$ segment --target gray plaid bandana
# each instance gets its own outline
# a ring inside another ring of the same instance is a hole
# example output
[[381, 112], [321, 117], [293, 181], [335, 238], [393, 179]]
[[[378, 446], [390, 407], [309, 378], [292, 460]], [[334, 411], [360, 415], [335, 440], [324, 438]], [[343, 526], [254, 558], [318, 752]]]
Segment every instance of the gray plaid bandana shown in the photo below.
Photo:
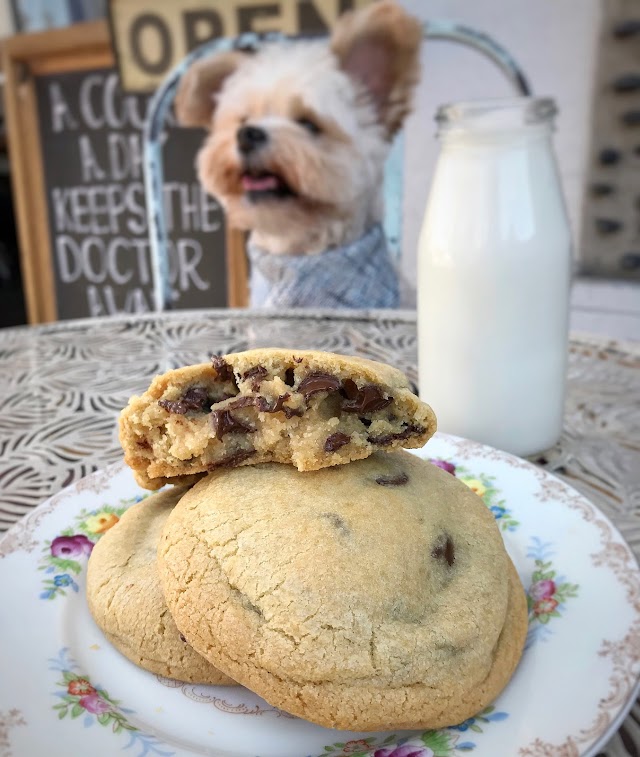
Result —
[[277, 307], [396, 308], [399, 304], [398, 278], [387, 250], [386, 239], [381, 225], [377, 224], [352, 243], [314, 255], [279, 255], [268, 253], [249, 242], [247, 251], [251, 267], [250, 282], [252, 307]]

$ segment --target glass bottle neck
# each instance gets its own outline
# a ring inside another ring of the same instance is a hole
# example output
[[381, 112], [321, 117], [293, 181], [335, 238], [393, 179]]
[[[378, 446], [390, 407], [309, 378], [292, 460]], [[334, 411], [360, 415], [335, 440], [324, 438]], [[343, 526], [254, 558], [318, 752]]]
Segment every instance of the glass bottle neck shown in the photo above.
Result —
[[552, 99], [522, 97], [516, 98], [481, 100], [456, 103], [442, 106], [435, 117], [439, 127], [438, 136], [444, 144], [496, 144], [504, 142], [540, 140], [551, 135], [553, 128], [553, 119], [557, 109]]

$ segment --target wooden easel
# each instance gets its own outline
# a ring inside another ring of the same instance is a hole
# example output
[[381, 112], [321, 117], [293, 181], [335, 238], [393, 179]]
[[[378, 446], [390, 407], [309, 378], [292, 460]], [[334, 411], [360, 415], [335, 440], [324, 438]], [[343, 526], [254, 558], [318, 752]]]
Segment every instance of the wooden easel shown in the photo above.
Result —
[[[46, 191], [43, 162], [43, 145], [38, 129], [38, 115], [35, 91], [35, 79], [39, 76], [115, 66], [115, 61], [107, 21], [97, 21], [34, 34], [17, 35], [4, 41], [0, 53], [1, 68], [5, 76], [5, 103], [14, 198], [28, 321], [33, 324], [54, 321], [58, 318]], [[248, 301], [247, 266], [243, 232], [227, 229], [227, 300], [231, 307], [245, 307]]]

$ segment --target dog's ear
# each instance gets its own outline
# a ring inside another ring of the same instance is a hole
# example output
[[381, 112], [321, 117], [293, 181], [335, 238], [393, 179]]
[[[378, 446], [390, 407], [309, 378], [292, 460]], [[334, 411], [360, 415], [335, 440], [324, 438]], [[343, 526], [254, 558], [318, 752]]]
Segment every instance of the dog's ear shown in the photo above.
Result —
[[211, 122], [215, 106], [215, 99], [223, 84], [225, 79], [235, 71], [246, 59], [246, 54], [238, 51], [231, 51], [209, 57], [192, 64], [181, 78], [175, 100], [175, 109], [178, 122], [183, 126], [211, 128]]
[[348, 13], [339, 18], [331, 37], [331, 48], [342, 69], [365, 87], [371, 97], [389, 138], [397, 132], [411, 107], [412, 94], [419, 77], [419, 64], [420, 46], [423, 34], [421, 22], [408, 15], [394, 0], [380, 0], [362, 10]]

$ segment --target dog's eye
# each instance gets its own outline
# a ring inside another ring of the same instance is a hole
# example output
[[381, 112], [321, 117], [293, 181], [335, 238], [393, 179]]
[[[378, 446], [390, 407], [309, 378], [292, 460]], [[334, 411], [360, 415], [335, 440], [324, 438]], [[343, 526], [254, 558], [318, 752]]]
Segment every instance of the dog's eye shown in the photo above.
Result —
[[310, 119], [305, 117], [297, 118], [297, 123], [312, 134], [315, 135], [320, 134], [321, 130], [317, 123]]

